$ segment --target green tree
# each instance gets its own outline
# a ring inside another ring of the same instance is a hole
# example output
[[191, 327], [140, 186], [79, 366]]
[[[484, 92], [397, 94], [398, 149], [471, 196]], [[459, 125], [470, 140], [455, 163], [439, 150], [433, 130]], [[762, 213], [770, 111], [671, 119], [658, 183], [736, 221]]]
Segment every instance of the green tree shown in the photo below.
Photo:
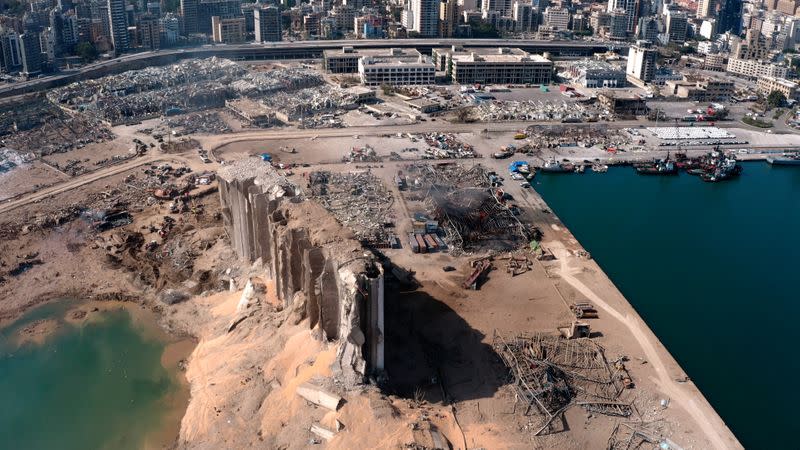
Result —
[[75, 46], [74, 50], [75, 54], [81, 57], [84, 62], [90, 62], [96, 59], [98, 54], [97, 50], [94, 45], [88, 42], [81, 42]]
[[776, 90], [772, 90], [769, 94], [767, 98], [767, 103], [771, 108], [779, 107], [785, 103], [786, 99], [785, 95], [781, 92]]

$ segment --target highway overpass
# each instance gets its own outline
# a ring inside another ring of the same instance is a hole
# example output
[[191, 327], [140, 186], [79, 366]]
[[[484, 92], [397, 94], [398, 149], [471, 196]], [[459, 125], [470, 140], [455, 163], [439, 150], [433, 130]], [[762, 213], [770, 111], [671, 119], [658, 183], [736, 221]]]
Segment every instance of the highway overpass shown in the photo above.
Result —
[[547, 52], [554, 58], [582, 57], [611, 50], [619, 52], [627, 50], [627, 43], [609, 43], [586, 41], [552, 41], [496, 39], [404, 39], [402, 40], [340, 40], [280, 42], [231, 45], [220, 44], [137, 53], [88, 65], [82, 68], [24, 82], [16, 83], [0, 87], [0, 98], [40, 91], [67, 84], [76, 81], [101, 77], [107, 75], [150, 66], [170, 64], [184, 58], [206, 58], [214, 56], [242, 61], [252, 60], [311, 59], [321, 58], [324, 50], [338, 49], [344, 46], [350, 46], [359, 49], [390, 48], [415, 48], [424, 53], [430, 53], [432, 48], [460, 45], [467, 47], [517, 47], [529, 52], [541, 54]]

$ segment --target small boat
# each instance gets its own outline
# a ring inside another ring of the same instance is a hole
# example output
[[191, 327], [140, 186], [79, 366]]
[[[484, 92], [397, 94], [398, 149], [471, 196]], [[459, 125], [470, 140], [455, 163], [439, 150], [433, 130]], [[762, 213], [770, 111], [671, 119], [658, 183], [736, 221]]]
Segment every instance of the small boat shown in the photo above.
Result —
[[530, 167], [528, 163], [524, 161], [516, 161], [509, 165], [509, 172], [513, 173], [515, 172], [520, 174], [524, 176], [531, 172]]

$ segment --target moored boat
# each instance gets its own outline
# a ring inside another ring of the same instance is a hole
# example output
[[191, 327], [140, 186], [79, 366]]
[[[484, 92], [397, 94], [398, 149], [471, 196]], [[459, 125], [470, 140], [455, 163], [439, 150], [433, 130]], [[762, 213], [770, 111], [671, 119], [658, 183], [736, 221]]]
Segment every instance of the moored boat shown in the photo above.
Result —
[[795, 153], [791, 154], [784, 154], [783, 156], [779, 157], [766, 158], [767, 162], [772, 165], [796, 165], [800, 166], [800, 153]]

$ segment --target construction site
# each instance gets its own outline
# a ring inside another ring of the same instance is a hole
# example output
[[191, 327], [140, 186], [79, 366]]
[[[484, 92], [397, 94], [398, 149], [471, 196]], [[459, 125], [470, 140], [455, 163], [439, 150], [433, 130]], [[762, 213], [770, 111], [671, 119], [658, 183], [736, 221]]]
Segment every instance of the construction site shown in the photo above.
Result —
[[[163, 329], [195, 340], [196, 346], [182, 366], [190, 392], [183, 418], [171, 444], [176, 448], [413, 448], [417, 449], [538, 448], [632, 449], [741, 448], [697, 388], [607, 276], [536, 192], [534, 183], [509, 169], [509, 161], [493, 156], [500, 148], [514, 146], [512, 167], [535, 166], [551, 158], [612, 158], [609, 149], [637, 147], [640, 136], [628, 126], [553, 124], [559, 113], [552, 111], [539, 123], [512, 122], [518, 113], [539, 121], [531, 112], [494, 112], [503, 123], [474, 125], [423, 113], [411, 124], [346, 126], [346, 116], [363, 110], [363, 92], [333, 85], [312, 67], [274, 63], [266, 69], [213, 58], [132, 71], [54, 89], [25, 116], [9, 108], [0, 119], [18, 127], [3, 137], [0, 159], [0, 322], [8, 322], [33, 307], [68, 296], [95, 300], [134, 302], [158, 313]], [[398, 88], [399, 95], [434, 96], [457, 103], [440, 89]], [[33, 145], [34, 139], [50, 139], [51, 147]]]

